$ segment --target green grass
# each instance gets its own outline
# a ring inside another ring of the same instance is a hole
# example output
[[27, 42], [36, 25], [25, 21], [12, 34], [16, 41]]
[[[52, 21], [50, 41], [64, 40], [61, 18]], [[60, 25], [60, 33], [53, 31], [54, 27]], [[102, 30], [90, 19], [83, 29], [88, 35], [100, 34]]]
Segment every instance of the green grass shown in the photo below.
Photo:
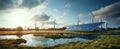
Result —
[[75, 42], [61, 45], [54, 46], [53, 48], [56, 49], [120, 49], [120, 41], [119, 43], [120, 39], [120, 36], [102, 36], [102, 38], [101, 36], [99, 40], [93, 40], [89, 42], [84, 43], [86, 42]]
[[93, 34], [106, 35], [112, 34], [116, 34], [120, 35], [120, 30], [109, 30], [107, 31], [97, 31], [85, 32], [78, 32], [76, 31], [77, 32], [72, 31], [76, 34], [85, 35]]
[[68, 36], [61, 34], [34, 34], [34, 36], [41, 36], [47, 38], [57, 39], [64, 38], [75, 38], [72, 36]]

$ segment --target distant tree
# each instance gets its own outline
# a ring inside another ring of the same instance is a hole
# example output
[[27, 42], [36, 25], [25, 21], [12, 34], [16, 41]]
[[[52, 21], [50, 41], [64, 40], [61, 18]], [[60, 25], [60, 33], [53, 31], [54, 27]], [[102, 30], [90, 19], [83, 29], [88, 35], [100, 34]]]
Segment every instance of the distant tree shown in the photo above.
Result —
[[64, 27], [60, 28], [60, 30], [65, 30], [66, 28], [67, 27]]
[[63, 27], [63, 29], [66, 29], [66, 27]]
[[120, 27], [117, 28], [120, 30]]
[[19, 26], [15, 29], [19, 32], [17, 32], [17, 36], [20, 38], [22, 36], [22, 32], [23, 28], [20, 26]]
[[24, 29], [20, 26], [19, 26], [15, 29], [20, 32]]
[[36, 29], [34, 30], [39, 31], [39, 28], [37, 27], [34, 28]]

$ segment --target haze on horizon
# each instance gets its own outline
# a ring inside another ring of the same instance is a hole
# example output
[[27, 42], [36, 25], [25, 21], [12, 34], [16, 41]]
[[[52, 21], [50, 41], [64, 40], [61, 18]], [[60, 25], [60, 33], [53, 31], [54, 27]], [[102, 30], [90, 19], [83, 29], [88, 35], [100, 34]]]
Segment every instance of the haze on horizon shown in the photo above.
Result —
[[89, 14], [92, 12], [93, 13], [95, 17], [95, 21], [98, 22], [102, 19], [102, 21], [106, 21], [107, 22], [109, 27], [120, 27], [120, 1], [118, 0], [0, 0], [0, 27], [13, 28], [18, 26], [27, 27], [33, 27], [34, 24], [37, 24], [38, 27], [40, 27], [44, 24], [46, 28], [48, 27], [52, 27], [52, 26], [54, 22], [52, 21], [56, 20], [56, 27], [62, 27], [64, 26], [77, 24], [77, 20], [79, 16], [80, 21], [79, 23], [81, 24], [90, 23], [91, 23], [91, 16], [93, 15]]

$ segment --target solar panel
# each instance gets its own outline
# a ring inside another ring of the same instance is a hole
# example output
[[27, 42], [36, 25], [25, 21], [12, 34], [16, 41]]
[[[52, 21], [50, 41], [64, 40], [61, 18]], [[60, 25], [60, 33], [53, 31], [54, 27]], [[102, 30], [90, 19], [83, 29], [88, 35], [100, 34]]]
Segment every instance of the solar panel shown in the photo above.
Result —
[[96, 23], [91, 23], [78, 25], [74, 25], [68, 26], [66, 30], [70, 30], [77, 31], [92, 31], [96, 28], [106, 22], [98, 22]]

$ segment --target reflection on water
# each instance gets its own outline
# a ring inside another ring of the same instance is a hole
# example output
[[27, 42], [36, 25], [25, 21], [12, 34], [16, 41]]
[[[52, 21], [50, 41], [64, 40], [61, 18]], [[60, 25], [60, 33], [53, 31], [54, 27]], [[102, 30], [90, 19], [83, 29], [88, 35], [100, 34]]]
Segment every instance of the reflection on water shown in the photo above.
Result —
[[14, 35], [0, 35], [0, 39], [18, 39], [18, 37]]
[[[36, 36], [38, 37], [31, 35], [33, 34], [28, 34], [30, 35], [23, 35], [21, 38], [25, 39], [27, 42], [28, 43], [22, 43], [21, 45], [34, 46], [52, 46], [56, 45], [61, 44], [72, 42], [81, 41], [82, 42], [86, 42], [90, 40], [86, 39], [80, 38], [75, 37], [77, 38], [68, 38], [54, 39], [41, 37], [39, 36], [40, 37]], [[0, 35], [0, 39], [17, 39], [18, 37], [14, 35], [2, 35], [1, 37]]]
[[67, 39], [69, 38], [56, 39], [47, 38], [41, 37], [36, 36], [38, 37], [36, 37], [32, 35], [23, 35], [23, 37], [22, 38], [27, 40], [27, 43], [21, 45], [35, 46], [53, 46], [58, 44], [62, 44], [66, 43], [79, 41], [83, 42], [84, 41], [89, 41], [87, 39], [77, 38], [73, 38], [69, 39], [71, 38]]
[[22, 32], [20, 31], [19, 30], [16, 34], [16, 36], [20, 38], [21, 36], [22, 38]]
[[75, 34], [66, 34], [67, 36], [71, 36], [80, 38], [89, 39], [89, 40], [94, 39], [96, 39], [100, 36], [96, 34], [93, 34], [83, 35]]

